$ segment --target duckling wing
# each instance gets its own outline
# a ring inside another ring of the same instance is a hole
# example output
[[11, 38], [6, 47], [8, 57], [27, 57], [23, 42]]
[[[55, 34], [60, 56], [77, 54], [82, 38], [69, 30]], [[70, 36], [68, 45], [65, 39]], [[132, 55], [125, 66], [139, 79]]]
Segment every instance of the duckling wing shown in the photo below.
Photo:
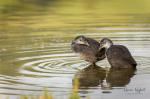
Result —
[[87, 40], [89, 44], [91, 49], [97, 58], [97, 62], [98, 61], [102, 60], [106, 57], [105, 54], [106, 49], [105, 48], [99, 51], [100, 43], [95, 40], [91, 38], [87, 38]]
[[110, 47], [107, 51], [107, 53], [106, 53], [109, 59], [116, 59], [118, 61], [119, 60], [123, 62], [128, 63], [134, 66], [138, 65], [137, 64], [136, 62], [129, 51], [128, 48], [122, 45], [114, 45]]
[[104, 48], [102, 49], [98, 52], [96, 56], [97, 56], [97, 60], [99, 61], [104, 59], [106, 56], [105, 55], [106, 49]]
[[135, 61], [127, 47], [123, 46], [124, 45], [119, 45], [120, 48], [123, 52], [123, 59], [125, 60], [134, 66], [138, 65], [137, 64], [136, 61]]
[[96, 53], [99, 51], [100, 43], [95, 40], [91, 38], [87, 38], [87, 41], [90, 46], [89, 47]]

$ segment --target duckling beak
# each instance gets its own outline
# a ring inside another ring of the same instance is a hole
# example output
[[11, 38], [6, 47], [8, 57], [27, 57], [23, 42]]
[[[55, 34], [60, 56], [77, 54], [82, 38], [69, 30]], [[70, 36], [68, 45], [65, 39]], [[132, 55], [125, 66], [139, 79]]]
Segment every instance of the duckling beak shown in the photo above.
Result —
[[76, 45], [77, 44], [83, 45], [90, 46], [88, 42], [79, 41], [75, 41]]
[[100, 43], [99, 51], [105, 47], [101, 44]]

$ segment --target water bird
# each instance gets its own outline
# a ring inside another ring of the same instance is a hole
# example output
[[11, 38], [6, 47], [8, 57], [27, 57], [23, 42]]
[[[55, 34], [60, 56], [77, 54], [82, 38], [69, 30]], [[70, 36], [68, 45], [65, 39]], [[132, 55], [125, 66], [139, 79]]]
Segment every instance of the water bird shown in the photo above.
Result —
[[103, 49], [99, 50], [100, 44], [99, 42], [91, 38], [86, 37], [81, 35], [82, 36], [78, 36], [72, 41], [71, 46], [72, 50], [76, 53], [78, 53], [80, 57], [86, 61], [90, 62], [91, 64], [95, 65], [96, 62], [101, 60], [105, 58], [105, 49]]
[[112, 41], [111, 40], [107, 38], [103, 38], [100, 42], [100, 50], [104, 48], [106, 49], [105, 54], [107, 58], [107, 59], [110, 64], [112, 68], [133, 68], [134, 66], [134, 69], [137, 65], [136, 61], [134, 59], [126, 46], [122, 45], [114, 45]]

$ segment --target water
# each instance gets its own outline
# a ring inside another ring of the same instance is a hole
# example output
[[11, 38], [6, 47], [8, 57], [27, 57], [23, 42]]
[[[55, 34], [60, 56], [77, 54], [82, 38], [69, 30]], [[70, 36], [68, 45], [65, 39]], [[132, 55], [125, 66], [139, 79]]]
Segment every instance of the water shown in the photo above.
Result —
[[[117, 3], [113, 2], [98, 1], [94, 0], [93, 2], [81, 0], [76, 2], [71, 1], [36, 0], [9, 0], [6, 2], [2, 0], [0, 10], [0, 93], [1, 98], [4, 99], [8, 96], [12, 99], [17, 99], [21, 95], [34, 95], [36, 96], [42, 93], [45, 88], [48, 88], [49, 92], [53, 95], [54, 99], [68, 99], [69, 96], [73, 87], [73, 82], [75, 78], [78, 78], [80, 84], [78, 93], [81, 98], [85, 99], [86, 97], [90, 97], [90, 99], [114, 99], [118, 98], [125, 99], [148, 99], [150, 96], [150, 57], [149, 58], [150, 52], [150, 15], [147, 9], [148, 8], [146, 0], [143, 1], [142, 4], [138, 1], [133, 7], [129, 6], [125, 11], [124, 7], [135, 2], [129, 2], [123, 6], [116, 8], [113, 6], [116, 4], [122, 3], [121, 1]], [[71, 51], [70, 44], [72, 39], [78, 35], [84, 35], [99, 40], [103, 37], [108, 37], [112, 39], [115, 44], [122, 44], [128, 47], [138, 64], [136, 71], [129, 70], [117, 71], [112, 70], [108, 71], [109, 65], [106, 59], [97, 63], [98, 67], [94, 68], [90, 67], [88, 63], [82, 60]], [[140, 5], [140, 7], [136, 9], [136, 5]], [[108, 3], [109, 7], [105, 7]], [[143, 4], [145, 4], [143, 9]]]

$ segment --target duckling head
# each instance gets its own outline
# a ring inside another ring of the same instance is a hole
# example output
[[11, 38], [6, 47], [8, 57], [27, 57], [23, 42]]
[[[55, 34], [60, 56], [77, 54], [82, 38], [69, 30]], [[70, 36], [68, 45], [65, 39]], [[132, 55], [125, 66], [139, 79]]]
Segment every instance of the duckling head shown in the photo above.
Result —
[[108, 38], [103, 38], [100, 42], [100, 48], [99, 49], [105, 48], [106, 49], [107, 49], [113, 45], [113, 42]]

